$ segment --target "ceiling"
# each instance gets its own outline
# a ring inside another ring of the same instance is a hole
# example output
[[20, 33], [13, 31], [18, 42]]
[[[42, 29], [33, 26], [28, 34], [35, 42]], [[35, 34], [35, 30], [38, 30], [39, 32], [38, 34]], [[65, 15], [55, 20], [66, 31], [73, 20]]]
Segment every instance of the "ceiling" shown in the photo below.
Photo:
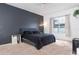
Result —
[[44, 15], [49, 14], [52, 12], [53, 13], [57, 12], [58, 10], [58, 12], [65, 9], [69, 9], [74, 7], [79, 6], [79, 3], [8, 3], [8, 4], [16, 7], [21, 8], [25, 10], [29, 10], [28, 11], [36, 13], [44, 16]]

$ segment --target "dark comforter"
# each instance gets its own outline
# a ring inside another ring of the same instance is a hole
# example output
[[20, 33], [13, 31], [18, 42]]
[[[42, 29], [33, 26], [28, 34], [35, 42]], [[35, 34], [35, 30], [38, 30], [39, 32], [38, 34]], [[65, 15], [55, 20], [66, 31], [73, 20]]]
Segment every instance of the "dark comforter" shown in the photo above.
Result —
[[[54, 35], [46, 34], [42, 34], [44, 33], [40, 34], [24, 34], [23, 33], [22, 38], [26, 39], [27, 39], [35, 44], [35, 47], [38, 49], [42, 48], [43, 46], [53, 42], [55, 42], [55, 36]], [[24, 39], [22, 39], [22, 40], [23, 40]]]

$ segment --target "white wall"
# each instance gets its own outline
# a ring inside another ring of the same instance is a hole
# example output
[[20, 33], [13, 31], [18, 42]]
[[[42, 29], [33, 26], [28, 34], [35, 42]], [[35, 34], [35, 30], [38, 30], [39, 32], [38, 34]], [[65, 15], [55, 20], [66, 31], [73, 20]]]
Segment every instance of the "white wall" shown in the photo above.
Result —
[[65, 33], [61, 34], [58, 34], [54, 33], [54, 35], [55, 35], [57, 39], [67, 38], [71, 39], [70, 38], [78, 37], [79, 39], [79, 19], [78, 19], [74, 17], [73, 18], [73, 14], [74, 10], [79, 9], [79, 7], [75, 7], [75, 8], [68, 9], [66, 10], [62, 10], [58, 12], [52, 13], [52, 12], [49, 14], [44, 16], [44, 23], [48, 24], [45, 26], [44, 27], [44, 32], [46, 33], [50, 33], [49, 28], [50, 30], [50, 18], [53, 17], [61, 16], [66, 15], [70, 15], [70, 25], [71, 37], [66, 37]]

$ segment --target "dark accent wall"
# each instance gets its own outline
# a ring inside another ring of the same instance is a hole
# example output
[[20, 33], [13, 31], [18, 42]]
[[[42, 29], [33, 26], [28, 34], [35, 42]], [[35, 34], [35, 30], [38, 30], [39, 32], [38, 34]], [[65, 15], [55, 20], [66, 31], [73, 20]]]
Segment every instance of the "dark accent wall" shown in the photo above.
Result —
[[[11, 35], [17, 33], [18, 33], [19, 29], [22, 28], [35, 28], [40, 29], [39, 25], [42, 23], [43, 23], [43, 16], [37, 14], [27, 11], [26, 11], [22, 9], [17, 8], [3, 3], [0, 3], [0, 44], [10, 43], [11, 41]], [[43, 31], [43, 28], [40, 30]]]

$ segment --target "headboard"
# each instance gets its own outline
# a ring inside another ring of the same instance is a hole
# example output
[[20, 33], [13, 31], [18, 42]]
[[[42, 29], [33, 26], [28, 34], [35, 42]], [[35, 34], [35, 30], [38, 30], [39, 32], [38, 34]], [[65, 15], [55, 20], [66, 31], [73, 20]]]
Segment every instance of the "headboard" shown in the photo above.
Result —
[[35, 28], [21, 28], [20, 27], [19, 32], [22, 33], [25, 31], [39, 31], [40, 33], [40, 30]]

